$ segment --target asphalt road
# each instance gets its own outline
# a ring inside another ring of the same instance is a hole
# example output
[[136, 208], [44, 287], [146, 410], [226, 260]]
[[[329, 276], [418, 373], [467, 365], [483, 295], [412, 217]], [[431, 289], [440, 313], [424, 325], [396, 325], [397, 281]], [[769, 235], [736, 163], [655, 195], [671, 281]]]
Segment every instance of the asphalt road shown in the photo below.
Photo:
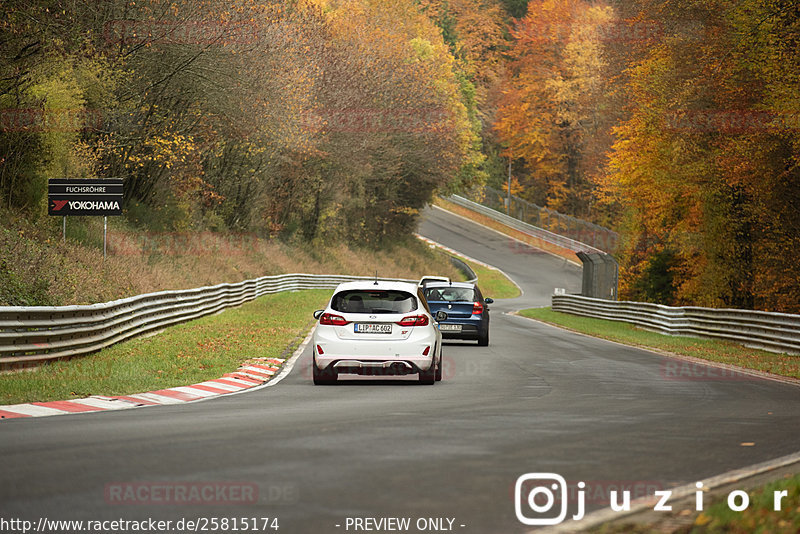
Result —
[[[547, 302], [554, 286], [578, 290], [580, 268], [460, 219], [436, 210], [427, 212], [420, 233], [504, 270], [522, 286], [524, 296], [492, 305], [491, 346], [455, 343], [445, 346], [445, 380], [434, 386], [421, 386], [412, 381], [384, 379], [351, 381], [332, 387], [313, 387], [310, 375], [310, 351], [304, 352], [290, 375], [272, 388], [193, 404], [69, 416], [4, 421], [0, 423], [0, 518], [111, 520], [278, 517], [281, 533], [365, 532], [347, 526], [347, 518], [407, 517], [415, 533], [418, 518], [451, 518], [453, 531], [475, 533], [523, 532], [529, 530], [515, 518], [513, 487], [518, 476], [530, 472], [554, 472], [572, 482], [583, 479], [596, 488], [622, 483], [637, 489], [679, 485], [797, 451], [800, 440], [800, 388], [759, 379], [669, 379], [664, 368], [671, 361], [655, 354], [566, 332], [502, 312]], [[202, 505], [149, 502], [139, 488], [184, 488], [203, 488], [208, 482], [229, 488]], [[138, 491], [138, 502], [120, 505], [118, 492]], [[598, 495], [586, 498], [590, 510], [607, 506]], [[244, 502], [235, 502], [242, 487]]]

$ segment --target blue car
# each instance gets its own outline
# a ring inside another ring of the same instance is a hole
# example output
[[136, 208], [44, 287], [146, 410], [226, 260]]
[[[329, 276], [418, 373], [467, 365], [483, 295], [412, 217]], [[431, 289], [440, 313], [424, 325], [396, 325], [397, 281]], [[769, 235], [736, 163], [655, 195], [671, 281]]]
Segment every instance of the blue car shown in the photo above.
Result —
[[423, 288], [423, 293], [433, 315], [440, 310], [447, 312], [447, 319], [439, 323], [442, 337], [446, 339], [456, 339], [477, 340], [479, 346], [487, 346], [489, 342], [489, 309], [487, 305], [492, 303], [493, 299], [483, 297], [480, 290], [476, 284], [459, 282], [427, 282]]

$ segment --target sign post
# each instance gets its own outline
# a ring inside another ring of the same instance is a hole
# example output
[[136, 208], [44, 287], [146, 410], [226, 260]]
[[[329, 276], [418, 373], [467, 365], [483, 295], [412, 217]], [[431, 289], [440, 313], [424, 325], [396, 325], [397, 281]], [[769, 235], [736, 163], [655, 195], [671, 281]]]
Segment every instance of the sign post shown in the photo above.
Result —
[[87, 216], [104, 216], [104, 241], [103, 248], [105, 261], [107, 244], [107, 216], [122, 216], [123, 184], [122, 179], [50, 179], [48, 183], [48, 214], [54, 216], [63, 216], [62, 229], [62, 239], [65, 243], [66, 216], [72, 215]]
[[[510, 152], [509, 154], [508, 177], [508, 182], [506, 204], [506, 214], [510, 216], [511, 196], [511, 191], [512, 169], [512, 157]], [[511, 149], [508, 150], [511, 151]]]

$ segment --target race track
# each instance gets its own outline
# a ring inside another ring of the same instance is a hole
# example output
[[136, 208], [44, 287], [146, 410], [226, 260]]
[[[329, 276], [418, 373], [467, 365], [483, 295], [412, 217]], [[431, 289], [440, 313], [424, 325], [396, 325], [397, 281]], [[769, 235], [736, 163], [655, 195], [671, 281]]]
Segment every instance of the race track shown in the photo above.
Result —
[[[586, 337], [504, 313], [520, 308], [547, 305], [554, 286], [579, 291], [581, 268], [437, 209], [427, 210], [419, 233], [505, 271], [523, 288], [524, 296], [492, 304], [491, 346], [455, 342], [445, 345], [445, 380], [433, 386], [419, 386], [414, 378], [345, 380], [335, 387], [313, 387], [310, 375], [310, 347], [297, 361], [292, 373], [278, 384], [257, 391], [184, 405], [0, 422], [0, 518], [98, 519], [278, 517], [281, 533], [355, 532], [346, 528], [347, 517], [385, 517], [432, 518], [454, 518], [453, 531], [469, 533], [503, 533], [528, 531], [515, 517], [513, 487], [518, 476], [528, 472], [554, 472], [569, 481], [622, 482], [667, 488], [798, 451], [800, 440], [800, 389], [788, 384], [751, 378], [675, 380], [664, 371], [672, 360], [656, 354]], [[154, 483], [164, 485], [205, 483], [256, 488], [256, 497], [248, 501], [198, 505], [149, 502], [120, 505], [109, 492], [124, 486]], [[586, 503], [591, 510], [607, 506], [596, 498]]]

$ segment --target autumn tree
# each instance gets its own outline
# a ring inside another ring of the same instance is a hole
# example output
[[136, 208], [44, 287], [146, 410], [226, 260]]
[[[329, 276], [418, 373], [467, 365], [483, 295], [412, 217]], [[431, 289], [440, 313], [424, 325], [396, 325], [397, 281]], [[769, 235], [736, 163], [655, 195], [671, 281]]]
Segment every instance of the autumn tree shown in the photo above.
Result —
[[798, 135], [793, 118], [798, 114], [797, 95], [798, 29], [797, 6], [789, 2], [753, 2], [722, 2], [702, 3], [674, 1], [646, 3], [639, 17], [659, 20], [664, 25], [658, 43], [632, 64], [626, 91], [632, 116], [620, 125], [612, 154], [608, 188], [626, 208], [626, 232], [629, 237], [621, 257], [623, 263], [624, 297], [668, 303], [799, 311], [800, 281], [793, 269], [800, 231], [797, 201], [800, 196], [797, 155]]
[[501, 101], [495, 128], [500, 138], [507, 147], [506, 155], [523, 162], [525, 177], [521, 180], [526, 189], [523, 196], [561, 211], [585, 217], [589, 216], [594, 178], [604, 163], [600, 157], [613, 116], [604, 109], [607, 87], [603, 42], [614, 16], [610, 7], [566, 0], [545, 0], [529, 3], [527, 16], [519, 21], [512, 32], [514, 43], [510, 51], [512, 73]]
[[155, 228], [190, 230], [204, 228], [243, 230], [306, 239], [355, 239], [375, 243], [390, 235], [409, 234], [420, 208], [439, 190], [480, 180], [480, 129], [469, 86], [437, 27], [412, 0], [360, 0], [347, 2], [224, 0], [111, 0], [107, 2], [45, 0], [10, 4], [1, 28], [11, 51], [0, 66], [6, 82], [0, 105], [17, 113], [26, 106], [39, 112], [52, 107], [97, 111], [101, 119], [89, 129], [80, 124], [67, 131], [4, 131], [0, 144], [0, 185], [6, 204], [42, 211], [46, 178], [68, 175], [122, 177], [125, 181], [126, 209], [132, 222]]

